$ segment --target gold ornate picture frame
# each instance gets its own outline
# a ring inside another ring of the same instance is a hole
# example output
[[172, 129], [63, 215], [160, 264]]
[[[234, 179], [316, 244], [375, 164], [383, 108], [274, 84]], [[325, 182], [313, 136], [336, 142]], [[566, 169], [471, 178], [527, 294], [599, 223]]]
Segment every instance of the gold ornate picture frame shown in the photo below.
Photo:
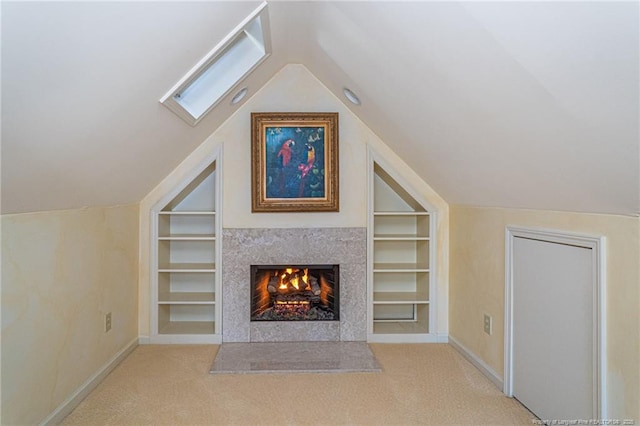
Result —
[[338, 113], [261, 113], [251, 113], [252, 165], [252, 212], [320, 212], [339, 211], [338, 118]]

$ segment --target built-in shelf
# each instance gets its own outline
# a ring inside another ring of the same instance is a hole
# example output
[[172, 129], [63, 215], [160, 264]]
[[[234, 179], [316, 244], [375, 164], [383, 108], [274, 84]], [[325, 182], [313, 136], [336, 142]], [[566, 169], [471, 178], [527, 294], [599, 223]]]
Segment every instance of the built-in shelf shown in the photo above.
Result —
[[373, 268], [374, 273], [378, 273], [407, 272], [429, 272], [429, 268], [426, 264], [408, 263], [379, 263], [374, 263]]
[[169, 293], [161, 293], [159, 296], [158, 304], [215, 304], [215, 293], [179, 292], [171, 292]]
[[429, 298], [427, 293], [411, 292], [374, 292], [373, 301], [374, 304], [396, 304], [400, 303], [423, 304], [429, 304]]
[[156, 212], [155, 253], [155, 289], [154, 308], [156, 332], [152, 340], [162, 343], [194, 343], [219, 342], [221, 333], [215, 326], [220, 323], [220, 310], [216, 303], [216, 295], [220, 286], [220, 278], [215, 267], [220, 258], [220, 247], [218, 239], [220, 226], [219, 222], [220, 216], [216, 211], [219, 177], [219, 168], [215, 161], [185, 185]]
[[178, 210], [174, 211], [162, 211], [158, 212], [158, 215], [161, 216], [167, 215], [168, 216], [178, 216], [182, 215], [195, 216], [213, 216], [217, 213], [214, 211], [181, 211]]
[[190, 334], [205, 335], [211, 335], [215, 333], [215, 323], [212, 321], [171, 321], [162, 325], [159, 329], [159, 334], [168, 335], [186, 335]]
[[370, 270], [369, 274], [370, 280], [369, 291], [370, 309], [369, 341], [391, 341], [395, 342], [408, 341], [428, 341], [434, 332], [430, 323], [432, 304], [432, 272], [431, 255], [433, 242], [431, 237], [433, 216], [426, 205], [413, 196], [408, 188], [404, 187], [376, 161], [372, 159], [369, 230]]
[[213, 241], [217, 238], [212, 234], [204, 234], [200, 235], [192, 234], [172, 234], [170, 235], [162, 236], [158, 237], [158, 240], [167, 240], [172, 241], [170, 240], [181, 241]]
[[380, 210], [373, 211], [373, 216], [412, 216], [410, 217], [419, 216], [429, 216], [430, 214], [429, 212], [425, 211], [406, 210], [404, 211], [381, 210]]
[[429, 241], [430, 237], [426, 236], [422, 236], [410, 234], [374, 234], [374, 241]]
[[428, 322], [422, 322], [394, 321], [384, 322], [380, 321], [373, 324], [373, 330], [374, 334], [383, 335], [389, 334], [393, 335], [400, 334], [425, 334], [425, 331], [428, 327]]
[[162, 273], [167, 272], [214, 272], [216, 271], [214, 263], [173, 263], [171, 264], [167, 264], [159, 265], [158, 272]]

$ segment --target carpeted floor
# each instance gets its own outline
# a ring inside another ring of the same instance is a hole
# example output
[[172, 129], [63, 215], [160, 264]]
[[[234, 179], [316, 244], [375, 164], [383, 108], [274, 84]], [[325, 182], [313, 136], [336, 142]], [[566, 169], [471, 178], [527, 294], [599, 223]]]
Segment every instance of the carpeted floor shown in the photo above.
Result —
[[473, 366], [451, 347], [445, 344], [372, 344], [371, 348], [383, 369], [382, 373], [309, 374], [211, 375], [209, 369], [219, 347], [215, 345], [141, 345], [113, 371], [64, 421], [64, 425], [194, 425], [206, 424], [227, 425], [503, 425], [530, 425], [535, 417], [514, 399], [507, 398]]

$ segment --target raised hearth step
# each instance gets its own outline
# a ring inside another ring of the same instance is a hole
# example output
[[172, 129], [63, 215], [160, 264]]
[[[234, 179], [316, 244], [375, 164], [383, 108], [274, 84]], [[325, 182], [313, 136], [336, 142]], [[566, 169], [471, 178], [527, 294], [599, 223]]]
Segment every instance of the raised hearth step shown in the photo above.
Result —
[[359, 372], [381, 372], [382, 370], [366, 342], [270, 342], [266, 343], [224, 343], [220, 347], [210, 371], [213, 374], [229, 374], [234, 373], [241, 374], [264, 373], [336, 373]]

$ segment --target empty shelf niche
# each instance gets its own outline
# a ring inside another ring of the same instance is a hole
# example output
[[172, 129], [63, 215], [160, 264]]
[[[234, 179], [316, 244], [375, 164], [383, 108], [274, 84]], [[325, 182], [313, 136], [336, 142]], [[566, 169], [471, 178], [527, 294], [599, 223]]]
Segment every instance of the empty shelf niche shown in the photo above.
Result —
[[373, 333], [393, 335], [398, 334], [429, 334], [430, 283], [431, 216], [425, 207], [417, 201], [383, 169], [378, 164], [374, 164], [373, 188], [372, 237], [373, 263], [373, 296]]
[[159, 335], [212, 335], [216, 333], [216, 291], [217, 285], [216, 260], [219, 256], [217, 239], [218, 219], [216, 212], [216, 198], [217, 173], [215, 161], [184, 187], [157, 215], [157, 329]]

